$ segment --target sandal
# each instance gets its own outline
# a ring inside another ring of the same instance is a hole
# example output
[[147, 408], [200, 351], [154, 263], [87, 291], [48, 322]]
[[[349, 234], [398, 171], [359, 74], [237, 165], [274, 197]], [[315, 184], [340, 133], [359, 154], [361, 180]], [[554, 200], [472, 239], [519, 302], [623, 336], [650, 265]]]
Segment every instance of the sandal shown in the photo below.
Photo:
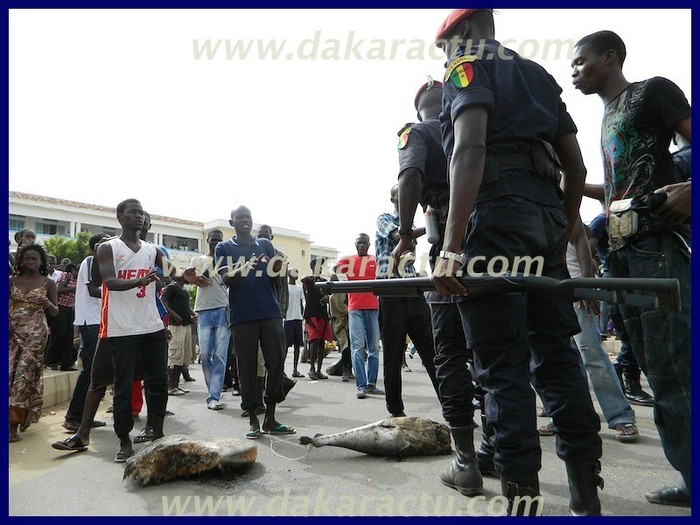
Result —
[[18, 442], [23, 440], [23, 439], [20, 435], [16, 434], [9, 436], [9, 443]]
[[69, 451], [82, 452], [87, 450], [87, 446], [76, 434], [64, 440], [55, 442], [51, 445], [55, 450]]
[[149, 441], [152, 441], [154, 436], [154, 432], [152, 428], [148, 427], [144, 427], [140, 433], [134, 438], [133, 443], [141, 443]]
[[126, 462], [128, 458], [132, 457], [134, 455], [134, 451], [133, 450], [127, 451], [123, 451], [121, 450], [116, 453], [114, 461], [118, 463], [124, 463]]
[[23, 423], [21, 424], [19, 428], [21, 432], [25, 431], [30, 427], [31, 423], [32, 416], [31, 412], [28, 411]]
[[305, 377], [305, 375], [298, 372], [299, 371], [295, 371], [292, 373], [292, 377], [299, 378]]
[[284, 435], [295, 434], [296, 432], [294, 428], [283, 424], [279, 424], [273, 429], [263, 429], [264, 433], [272, 435]]
[[628, 423], [616, 425], [615, 429], [615, 437], [618, 441], [623, 442], [630, 442], [635, 441], [639, 438], [639, 433], [637, 428], [635, 424]]
[[246, 435], [246, 438], [251, 440], [260, 438], [262, 434], [260, 428], [256, 428], [248, 431]]
[[553, 423], [551, 422], [546, 425], [542, 426], [538, 428], [538, 432], [540, 436], [550, 436], [554, 435], [553, 427]]

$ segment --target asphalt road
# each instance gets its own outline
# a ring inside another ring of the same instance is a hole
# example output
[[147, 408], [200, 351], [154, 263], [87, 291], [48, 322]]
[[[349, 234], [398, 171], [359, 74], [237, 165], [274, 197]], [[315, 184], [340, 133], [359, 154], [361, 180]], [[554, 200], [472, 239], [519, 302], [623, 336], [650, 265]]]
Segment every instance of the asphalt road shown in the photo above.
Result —
[[[9, 516], [107, 516], [306, 515], [334, 516], [385, 515], [424, 516], [500, 514], [503, 510], [499, 480], [485, 477], [483, 497], [470, 499], [442, 485], [437, 477], [449, 461], [449, 456], [420, 457], [399, 461], [373, 457], [345, 449], [328, 447], [310, 450], [298, 444], [298, 436], [342, 431], [388, 417], [383, 397], [371, 396], [364, 400], [356, 400], [354, 383], [343, 383], [337, 376], [325, 381], [312, 381], [303, 377], [278, 409], [278, 419], [297, 428], [296, 437], [262, 437], [258, 442], [258, 461], [251, 467], [227, 477], [211, 475], [143, 487], [122, 480], [124, 466], [112, 461], [119, 446], [106, 410], [111, 401], [109, 394], [100, 407], [98, 418], [108, 421], [108, 426], [93, 431], [88, 452], [66, 453], [53, 450], [49, 444], [68, 435], [60, 425], [67, 406], [56, 406], [24, 434], [24, 441], [9, 445], [10, 478], [9, 497]], [[641, 438], [634, 444], [619, 444], [607, 428], [602, 429], [604, 490], [599, 492], [604, 516], [690, 516], [690, 509], [648, 504], [643, 496], [644, 492], [675, 482], [675, 473], [663, 455], [653, 422], [651, 408], [635, 407]], [[245, 438], [248, 420], [240, 417], [240, 400], [225, 392], [226, 409], [217, 412], [205, 408], [205, 385], [199, 365], [190, 366], [195, 381], [180, 385], [192, 391], [184, 396], [170, 398], [168, 407], [176, 414], [166, 418], [165, 434], [184, 434], [201, 440], [221, 436]], [[568, 515], [568, 491], [564, 463], [555, 456], [555, 438], [543, 436], [540, 481], [544, 504], [543, 516]], [[413, 371], [403, 373], [405, 413], [444, 422], [426, 373], [417, 358], [408, 361]], [[136, 422], [132, 437], [144, 427], [144, 413], [141, 422]], [[340, 354], [333, 353], [325, 362], [330, 365]], [[291, 355], [285, 368], [291, 372]], [[306, 373], [308, 365], [300, 365], [300, 371]]]

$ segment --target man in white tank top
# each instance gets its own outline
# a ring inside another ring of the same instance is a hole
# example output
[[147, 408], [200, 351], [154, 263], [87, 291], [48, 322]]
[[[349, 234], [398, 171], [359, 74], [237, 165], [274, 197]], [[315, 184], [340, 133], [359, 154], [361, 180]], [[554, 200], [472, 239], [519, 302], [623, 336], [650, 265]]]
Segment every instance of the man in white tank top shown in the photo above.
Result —
[[[96, 256], [102, 276], [103, 285], [100, 338], [109, 338], [112, 348], [112, 358], [114, 366], [114, 387], [113, 414], [115, 431], [120, 440], [120, 448], [114, 461], [123, 462], [134, 453], [129, 433], [133, 428], [133, 419], [131, 411], [131, 392], [137, 358], [143, 363], [145, 381], [149, 384], [146, 395], [155, 439], [163, 437], [163, 424], [167, 400], [167, 345], [164, 327], [156, 306], [156, 265], [163, 267], [162, 253], [155, 245], [140, 240], [139, 233], [144, 223], [144, 212], [140, 202], [135, 199], [127, 199], [117, 206], [117, 217], [122, 228], [121, 236], [99, 246]], [[175, 267], [170, 267], [166, 274], [174, 273]], [[195, 274], [187, 271], [189, 281]]]

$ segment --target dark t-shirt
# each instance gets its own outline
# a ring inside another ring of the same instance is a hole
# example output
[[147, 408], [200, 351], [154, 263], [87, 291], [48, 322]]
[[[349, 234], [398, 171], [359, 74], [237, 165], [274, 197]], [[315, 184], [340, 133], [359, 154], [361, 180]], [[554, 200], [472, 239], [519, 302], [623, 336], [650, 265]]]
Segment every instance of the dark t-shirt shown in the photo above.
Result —
[[405, 126], [400, 132], [399, 151], [399, 179], [404, 171], [413, 167], [422, 173], [422, 182], [420, 202], [424, 210], [429, 205], [437, 208], [448, 203], [449, 197], [449, 190], [446, 159], [441, 143], [440, 123], [438, 118], [432, 118], [419, 123]]
[[673, 128], [681, 121], [691, 116], [691, 111], [688, 102], [680, 88], [665, 78], [655, 77], [644, 81], [633, 83], [617, 97], [606, 105], [601, 132], [601, 143], [604, 165], [606, 207], [614, 200], [646, 195], [661, 187], [675, 182], [674, 167], [669, 147], [673, 134]]
[[[251, 271], [245, 276], [238, 278], [233, 284], [229, 286], [230, 318], [232, 326], [248, 322], [277, 318], [282, 319], [271, 267], [268, 272], [268, 262], [260, 261], [255, 270]], [[237, 264], [243, 264], [255, 255], [267, 256], [268, 261], [275, 256], [275, 249], [270, 241], [266, 239], [254, 239], [250, 245], [240, 243], [234, 238], [228, 241], [219, 243], [215, 250], [215, 260], [222, 262], [220, 268], [227, 268], [234, 269]]]
[[[191, 324], [191, 319], [189, 301], [189, 295], [187, 291], [175, 284], [169, 284], [163, 291], [161, 297], [162, 301], [166, 304], [176, 313], [182, 318], [182, 326], [186, 326]], [[174, 324], [171, 318], [170, 323]]]
[[303, 317], [306, 319], [317, 317], [328, 319], [328, 314], [326, 304], [320, 302], [324, 295], [312, 285], [316, 282], [325, 281], [325, 279], [321, 278], [317, 280], [312, 276], [308, 276], [301, 279], [305, 300], [305, 307]]

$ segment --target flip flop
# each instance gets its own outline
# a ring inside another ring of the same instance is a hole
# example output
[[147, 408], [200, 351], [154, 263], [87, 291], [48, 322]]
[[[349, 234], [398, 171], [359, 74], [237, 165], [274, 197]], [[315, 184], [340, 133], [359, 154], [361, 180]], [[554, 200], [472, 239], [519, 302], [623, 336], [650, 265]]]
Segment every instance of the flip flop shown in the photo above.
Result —
[[275, 429], [263, 430], [265, 434], [276, 435], [284, 435], [295, 434], [296, 432], [294, 428], [283, 424], [279, 424]]
[[615, 437], [618, 441], [623, 442], [630, 442], [635, 441], [639, 438], [639, 434], [636, 425], [630, 423], [625, 424], [620, 424], [615, 427]]
[[261, 431], [258, 427], [257, 429], [254, 429], [247, 432], [246, 437], [247, 439], [251, 439], [251, 440], [255, 439], [259, 439], [261, 436]]
[[152, 441], [154, 436], [154, 432], [152, 428], [148, 427], [144, 427], [140, 433], [134, 438], [133, 443], [141, 443], [149, 441]]
[[22, 441], [23, 439], [20, 435], [16, 434], [9, 437], [9, 441], [10, 443]]
[[84, 444], [80, 438], [76, 436], [72, 436], [62, 441], [55, 442], [50, 446], [57, 450], [68, 451], [81, 452], [86, 451], [88, 447]]
[[134, 455], [134, 451], [133, 450], [126, 452], [121, 450], [116, 453], [114, 461], [118, 463], [124, 463], [126, 462], [128, 458], [132, 457]]

